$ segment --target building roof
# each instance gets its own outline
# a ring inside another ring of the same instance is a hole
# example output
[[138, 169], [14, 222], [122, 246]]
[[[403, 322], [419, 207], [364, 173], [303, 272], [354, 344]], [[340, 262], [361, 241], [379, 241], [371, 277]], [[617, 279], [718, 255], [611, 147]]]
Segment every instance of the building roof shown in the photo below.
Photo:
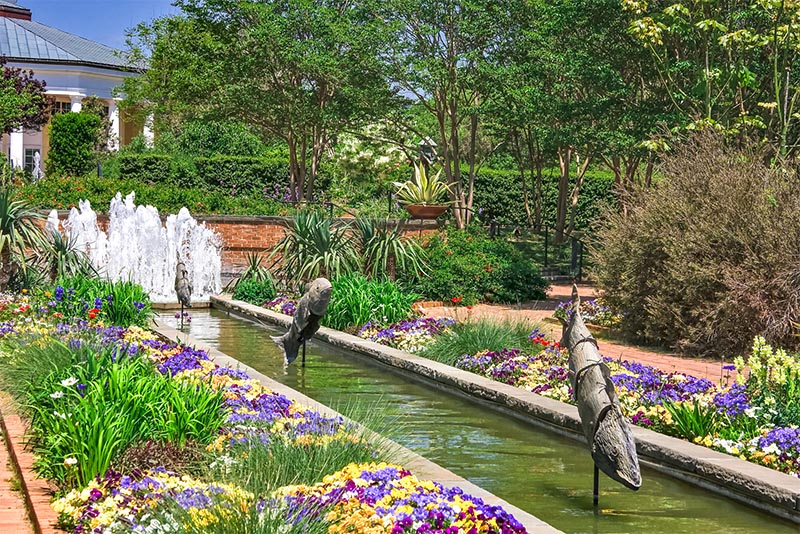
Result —
[[[107, 46], [69, 33], [31, 20], [0, 16], [0, 55], [6, 56], [10, 60], [36, 62], [79, 64], [125, 70], [126, 64], [117, 54], [116, 50]], [[19, 7], [13, 0], [0, 0], [0, 6]]]

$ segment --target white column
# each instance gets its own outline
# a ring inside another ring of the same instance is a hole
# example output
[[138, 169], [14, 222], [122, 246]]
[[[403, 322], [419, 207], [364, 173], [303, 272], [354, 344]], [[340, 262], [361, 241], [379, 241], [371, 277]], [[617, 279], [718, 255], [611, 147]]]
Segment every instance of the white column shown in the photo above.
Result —
[[153, 119], [153, 115], [148, 115], [143, 126], [143, 134], [147, 147], [153, 147], [154, 143]]
[[9, 138], [9, 155], [11, 163], [15, 168], [21, 168], [24, 164], [24, 135], [21, 128], [10, 133]]
[[83, 96], [72, 96], [70, 97], [71, 103], [71, 111], [76, 113], [81, 111], [82, 107], [82, 102]]
[[109, 118], [111, 125], [108, 146], [109, 150], [118, 150], [120, 139], [120, 123], [119, 110], [115, 101], [109, 101]]

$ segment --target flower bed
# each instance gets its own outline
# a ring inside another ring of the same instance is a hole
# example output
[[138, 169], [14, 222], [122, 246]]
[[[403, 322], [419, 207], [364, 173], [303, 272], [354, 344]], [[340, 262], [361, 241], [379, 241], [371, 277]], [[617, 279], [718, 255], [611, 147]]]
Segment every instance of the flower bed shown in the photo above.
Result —
[[[605, 358], [623, 408], [634, 424], [686, 439], [795, 476], [800, 475], [800, 360], [781, 351], [775, 351], [758, 337], [748, 360], [740, 358], [727, 370], [736, 372], [736, 382], [731, 385], [716, 385], [708, 380], [679, 373], [668, 373], [640, 363]], [[564, 402], [574, 403], [569, 383], [568, 354], [558, 343], [549, 341], [539, 331], [534, 331], [530, 338], [537, 350], [507, 349], [464, 356], [456, 363], [457, 367]]]
[[[36, 351], [45, 351], [50, 368], [23, 384], [23, 396], [31, 402], [32, 440], [39, 475], [51, 477], [64, 493], [53, 504], [64, 525], [77, 534], [93, 532], [237, 532], [255, 529], [265, 532], [357, 532], [518, 533], [525, 529], [502, 509], [485, 505], [481, 500], [431, 482], [420, 481], [400, 467], [373, 462], [383, 454], [340, 417], [328, 417], [272, 391], [240, 370], [217, 366], [203, 351], [157, 339], [139, 327], [106, 326], [91, 309], [71, 308], [72, 318], [39, 308], [37, 298], [5, 296], [0, 299], [2, 362], [9, 373], [21, 369]], [[135, 468], [119, 473], [112, 465], [128, 444], [162, 436], [179, 446], [204, 445], [209, 462], [200, 475], [161, 467]], [[120, 444], [99, 455], [86, 435], [70, 442], [76, 430], [115, 429]], [[94, 425], [79, 418], [88, 405], [97, 411]], [[156, 402], [164, 403], [132, 421], [129, 416]], [[69, 296], [69, 288], [58, 293]]]
[[437, 319], [427, 317], [403, 321], [385, 327], [376, 322], [370, 321], [359, 330], [357, 335], [362, 338], [411, 353], [419, 353], [433, 342], [436, 336], [441, 334], [455, 323], [455, 319], [447, 318]]
[[[622, 317], [616, 313], [600, 298], [596, 299], [588, 300], [581, 300], [581, 314], [586, 324], [609, 328], [615, 328], [620, 324]], [[572, 312], [573, 301], [563, 301], [557, 306], [553, 314], [555, 318], [568, 322]]]

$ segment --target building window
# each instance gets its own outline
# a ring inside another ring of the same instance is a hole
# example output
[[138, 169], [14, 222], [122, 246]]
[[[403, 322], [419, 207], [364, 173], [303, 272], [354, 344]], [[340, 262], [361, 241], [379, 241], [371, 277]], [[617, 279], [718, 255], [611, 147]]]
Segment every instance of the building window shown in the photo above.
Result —
[[[39, 152], [41, 156], [41, 149], [37, 147], [38, 148], [26, 148], [24, 152], [24, 167], [27, 172], [32, 173], [34, 169], [35, 154]], [[42, 164], [40, 160], [40, 168]]]
[[53, 103], [52, 112], [53, 116], [54, 115], [71, 112], [72, 108], [71, 102], [57, 101]]

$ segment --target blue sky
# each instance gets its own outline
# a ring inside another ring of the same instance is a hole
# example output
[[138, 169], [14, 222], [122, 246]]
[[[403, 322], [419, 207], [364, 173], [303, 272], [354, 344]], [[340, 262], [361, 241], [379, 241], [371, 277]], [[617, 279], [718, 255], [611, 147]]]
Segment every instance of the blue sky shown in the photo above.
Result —
[[170, 5], [173, 0], [17, 0], [18, 4], [31, 10], [33, 20], [119, 49], [124, 47], [125, 31], [141, 22], [150, 20], [156, 17], [178, 12], [178, 10]]

